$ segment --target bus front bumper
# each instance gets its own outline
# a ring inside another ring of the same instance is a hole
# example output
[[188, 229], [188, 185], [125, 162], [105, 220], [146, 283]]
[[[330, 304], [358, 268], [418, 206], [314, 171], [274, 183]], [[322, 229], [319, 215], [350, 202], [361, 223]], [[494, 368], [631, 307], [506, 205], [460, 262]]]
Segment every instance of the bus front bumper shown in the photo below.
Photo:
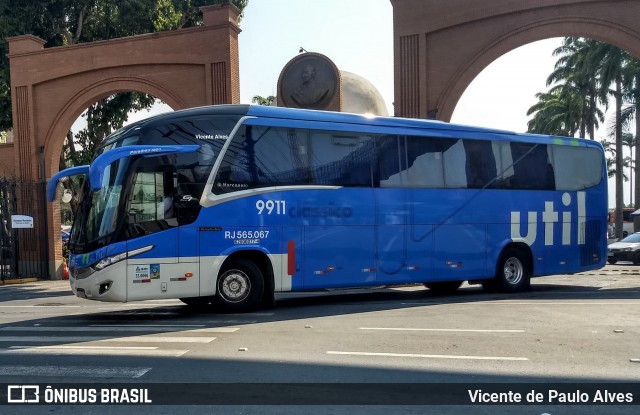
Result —
[[83, 273], [76, 269], [70, 270], [70, 283], [73, 293], [78, 297], [93, 300], [109, 302], [127, 302], [126, 275], [127, 275], [126, 266], [126, 261], [121, 261], [123, 262], [114, 264], [102, 270], [96, 271], [84, 277]]

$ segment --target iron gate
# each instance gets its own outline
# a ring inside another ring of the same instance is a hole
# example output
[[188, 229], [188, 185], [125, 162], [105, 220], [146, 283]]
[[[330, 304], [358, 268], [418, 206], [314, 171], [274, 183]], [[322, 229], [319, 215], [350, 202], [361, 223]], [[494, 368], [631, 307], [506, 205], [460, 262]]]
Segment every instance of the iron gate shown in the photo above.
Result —
[[1, 280], [28, 278], [49, 279], [48, 268], [48, 240], [45, 189], [46, 184], [29, 180], [0, 177], [0, 241], [1, 245], [0, 258]]

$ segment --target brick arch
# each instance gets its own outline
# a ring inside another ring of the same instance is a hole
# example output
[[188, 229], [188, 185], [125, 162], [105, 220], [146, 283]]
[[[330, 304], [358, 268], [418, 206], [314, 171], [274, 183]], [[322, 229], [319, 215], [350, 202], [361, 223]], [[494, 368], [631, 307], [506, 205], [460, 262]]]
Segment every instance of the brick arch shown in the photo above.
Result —
[[169, 87], [150, 80], [138, 77], [116, 77], [109, 79], [99, 80], [92, 85], [79, 91], [55, 116], [54, 120], [44, 137], [45, 159], [53, 161], [46, 164], [46, 176], [50, 177], [58, 171], [58, 166], [54, 161], [59, 159], [66, 134], [73, 124], [88, 107], [99, 100], [118, 93], [134, 91], [149, 94], [161, 100], [175, 110], [187, 108], [187, 104], [182, 97]]
[[[230, 4], [202, 7], [204, 24], [199, 27], [61, 47], [44, 48], [45, 41], [31, 35], [8, 38], [9, 50], [14, 141], [12, 145], [0, 145], [0, 159], [5, 169], [24, 179], [44, 181], [57, 171], [64, 137], [72, 124], [87, 107], [99, 99], [118, 92], [134, 90], [147, 93], [163, 100], [174, 109], [216, 104], [239, 103], [239, 93], [238, 22], [239, 10]], [[41, 221], [37, 232], [49, 234], [48, 258], [49, 276], [61, 277], [62, 251], [59, 228], [60, 223], [59, 204], [48, 204], [46, 221]], [[44, 203], [43, 195], [36, 194], [28, 204]]]
[[444, 3], [437, 0], [392, 0], [394, 11], [395, 115], [423, 118], [435, 118], [446, 121], [450, 120], [456, 105], [465, 90], [477, 75], [497, 58], [514, 49], [535, 41], [553, 37], [578, 36], [600, 40], [617, 46], [640, 58], [640, 2], [631, 0], [541, 0], [534, 2], [523, 2], [519, 0], [490, 0], [479, 2], [472, 0], [455, 0]]

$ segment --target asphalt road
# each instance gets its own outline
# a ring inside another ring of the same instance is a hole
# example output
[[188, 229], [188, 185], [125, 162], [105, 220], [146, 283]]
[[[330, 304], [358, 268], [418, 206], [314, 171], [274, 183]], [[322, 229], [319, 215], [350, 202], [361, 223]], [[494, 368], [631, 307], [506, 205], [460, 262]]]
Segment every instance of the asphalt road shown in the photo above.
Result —
[[[22, 404], [0, 406], [0, 414], [106, 414], [111, 413], [152, 414], [261, 414], [388, 413], [479, 414], [635, 414], [640, 412], [640, 267], [620, 264], [589, 273], [534, 279], [531, 292], [514, 295], [484, 293], [478, 286], [464, 286], [453, 295], [439, 296], [419, 286], [277, 295], [277, 307], [244, 314], [226, 314], [191, 309], [175, 299], [124, 304], [91, 302], [73, 297], [65, 280], [0, 286], [0, 397], [6, 402], [7, 385], [36, 384], [100, 390], [117, 384], [119, 389], [150, 388], [151, 405], [44, 405]], [[634, 400], [634, 405], [593, 404], [594, 395], [606, 390], [613, 399]], [[541, 404], [515, 405], [514, 394], [521, 393], [521, 404], [532, 389], [544, 394]], [[487, 399], [511, 399], [510, 405], [472, 403], [472, 394]], [[576, 399], [580, 405], [564, 404]], [[175, 406], [163, 403], [196, 404]]]

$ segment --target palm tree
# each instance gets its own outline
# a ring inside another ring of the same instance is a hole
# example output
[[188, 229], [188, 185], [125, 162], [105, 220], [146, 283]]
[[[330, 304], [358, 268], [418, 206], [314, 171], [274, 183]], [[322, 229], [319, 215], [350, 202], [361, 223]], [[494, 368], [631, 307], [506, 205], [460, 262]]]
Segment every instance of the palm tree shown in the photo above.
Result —
[[553, 135], [572, 136], [576, 133], [577, 125], [576, 121], [579, 115], [576, 111], [575, 98], [571, 90], [559, 86], [546, 93], [537, 93], [536, 96], [539, 102], [528, 109], [527, 115], [535, 114], [532, 119], [528, 122], [528, 131], [533, 133]]
[[[627, 54], [623, 77], [624, 96], [625, 100], [630, 104], [622, 109], [621, 119], [624, 131], [630, 131], [632, 128], [632, 122], [635, 117], [635, 145], [636, 149], [640, 147], [640, 61], [632, 56]], [[640, 209], [640, 169], [635, 169], [635, 190], [634, 188], [635, 203], [634, 208]], [[640, 215], [634, 218], [634, 231], [640, 230]], [[634, 165], [638, 166], [638, 151], [636, 150], [635, 156]]]
[[[640, 109], [640, 63], [627, 53], [614, 46], [593, 40], [570, 37], [564, 40], [562, 45], [554, 51], [554, 55], [559, 57], [554, 70], [547, 80], [547, 86], [555, 84], [548, 92], [535, 95], [539, 102], [530, 108], [527, 115], [536, 114], [529, 122], [529, 131], [543, 133], [573, 135], [578, 131], [582, 137], [587, 135], [593, 139], [597, 127], [604, 118], [597, 105], [608, 106], [610, 95], [615, 99], [615, 121], [612, 135], [615, 139], [615, 151], [609, 151], [615, 155], [615, 164], [616, 200], [616, 232], [620, 238], [622, 231], [623, 185], [625, 164], [634, 165], [633, 159], [626, 162], [623, 157], [623, 124], [632, 117], [631, 112], [636, 114], [636, 140], [640, 140], [640, 121], [638, 116]], [[640, 172], [636, 171], [636, 203], [640, 203]], [[623, 103], [625, 99], [634, 103], [633, 109], [623, 113]]]
[[[608, 178], [612, 178], [616, 176], [616, 170], [615, 165], [616, 155], [615, 144], [610, 141], [606, 140], [601, 140], [600, 142], [604, 149], [607, 169]], [[624, 173], [624, 169], [631, 166], [631, 157], [623, 157], [623, 168], [622, 173], [624, 181], [628, 181], [629, 177]]]
[[591, 51], [601, 42], [582, 38], [569, 37], [564, 39], [563, 44], [553, 51], [553, 56], [559, 56], [554, 70], [547, 79], [547, 86], [560, 83], [563, 89], [571, 91], [571, 99], [573, 110], [580, 116], [577, 121], [579, 125], [580, 137], [588, 137], [595, 140], [595, 130], [604, 119], [604, 115], [598, 107], [600, 103], [607, 104], [607, 94], [603, 94], [598, 87], [597, 66], [592, 65], [590, 58]]
[[[615, 197], [616, 203], [616, 237], [621, 238], [623, 230], [623, 210], [624, 204], [623, 173], [623, 150], [622, 118], [623, 88], [623, 68], [625, 61], [626, 54], [620, 49], [614, 46], [599, 42], [594, 47], [590, 54], [590, 59], [597, 67], [596, 73], [600, 81], [600, 89], [601, 93], [607, 93], [613, 96], [615, 100], [615, 136], [616, 158], [616, 169], [617, 173], [615, 179], [616, 193]], [[615, 89], [609, 89], [612, 84]]]

